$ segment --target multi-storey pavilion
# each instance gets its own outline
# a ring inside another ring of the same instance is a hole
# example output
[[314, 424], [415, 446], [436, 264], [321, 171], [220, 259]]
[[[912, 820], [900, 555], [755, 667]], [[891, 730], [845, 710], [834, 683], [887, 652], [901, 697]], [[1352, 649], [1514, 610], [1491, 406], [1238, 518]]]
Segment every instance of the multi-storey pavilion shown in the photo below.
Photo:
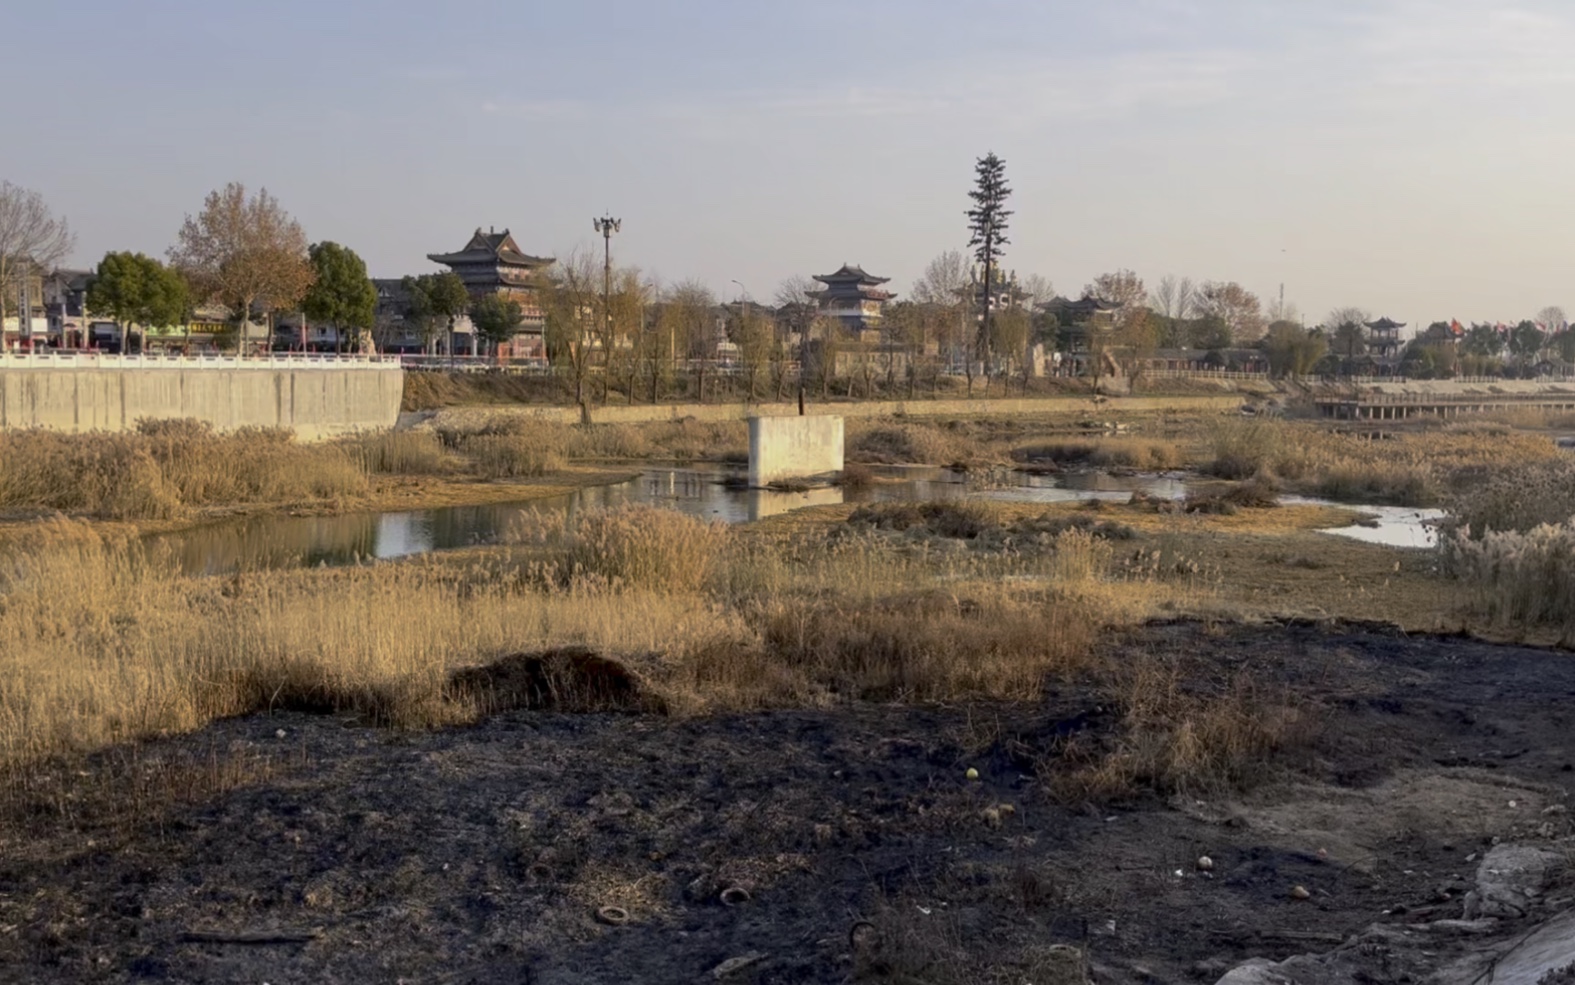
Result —
[[1380, 363], [1398, 362], [1404, 347], [1400, 334], [1406, 323], [1399, 323], [1385, 316], [1375, 321], [1365, 323], [1369, 333], [1369, 354]]
[[484, 232], [478, 227], [464, 248], [456, 253], [427, 255], [429, 260], [450, 268], [462, 281], [474, 299], [491, 294], [502, 294], [520, 303], [523, 316], [520, 335], [531, 337], [519, 346], [521, 353], [540, 355], [544, 318], [537, 294], [543, 272], [556, 261], [552, 258], [525, 254], [514, 240], [508, 228], [500, 232], [493, 229]]
[[839, 319], [849, 329], [856, 332], [877, 327], [882, 317], [885, 304], [894, 298], [895, 294], [882, 288], [891, 279], [870, 275], [858, 266], [845, 264], [833, 274], [816, 275], [813, 279], [825, 285], [824, 290], [809, 292], [809, 296], [817, 301], [820, 315]]

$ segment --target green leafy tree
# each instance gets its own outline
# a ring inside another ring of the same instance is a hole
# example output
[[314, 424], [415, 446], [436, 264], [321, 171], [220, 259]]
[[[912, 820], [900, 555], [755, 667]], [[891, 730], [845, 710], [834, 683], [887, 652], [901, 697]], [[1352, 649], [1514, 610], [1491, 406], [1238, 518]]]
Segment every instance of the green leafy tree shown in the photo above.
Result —
[[523, 322], [523, 309], [519, 302], [502, 294], [492, 293], [484, 296], [473, 304], [470, 311], [471, 320], [480, 336], [492, 345], [494, 352], [501, 343], [509, 341], [518, 331]]
[[452, 335], [455, 321], [469, 310], [471, 297], [462, 280], [452, 271], [404, 278], [403, 284], [407, 297], [406, 317], [414, 322], [421, 331], [424, 351], [430, 352], [440, 327], [448, 334], [448, 349], [452, 354], [453, 344]]
[[1229, 323], [1221, 316], [1211, 313], [1206, 313], [1195, 319], [1189, 324], [1186, 336], [1191, 348], [1203, 349], [1212, 351], [1230, 347], [1233, 341], [1233, 334]]
[[1270, 325], [1262, 345], [1272, 373], [1277, 376], [1301, 376], [1311, 373], [1328, 352], [1328, 339], [1317, 329], [1307, 329], [1293, 322], [1278, 321]]
[[1474, 324], [1467, 330], [1462, 343], [1462, 349], [1465, 354], [1485, 359], [1496, 359], [1504, 351], [1505, 341], [1503, 336], [1494, 325], [1484, 323]]
[[[983, 289], [980, 293], [981, 313], [976, 358], [981, 361], [986, 359], [991, 338], [996, 265], [1004, 255], [1004, 248], [1010, 242], [1007, 236], [1008, 220], [1013, 213], [1005, 207], [1011, 192], [1004, 175], [1004, 161], [992, 152], [976, 162], [975, 188], [968, 193], [975, 206], [966, 211], [970, 234], [969, 246], [973, 251], [974, 258], [983, 268]], [[972, 374], [970, 369], [969, 380], [971, 396]]]
[[1519, 323], [1508, 335], [1507, 346], [1510, 353], [1520, 365], [1523, 370], [1529, 368], [1535, 361], [1537, 356], [1547, 343], [1547, 334], [1532, 321], [1526, 320]]
[[146, 330], [150, 327], [168, 327], [185, 323], [190, 305], [190, 294], [184, 278], [155, 259], [140, 253], [110, 252], [100, 261], [89, 288], [86, 301], [91, 310], [109, 315], [119, 325], [128, 349], [132, 326], [141, 328], [141, 348], [146, 349]]
[[302, 302], [302, 312], [312, 321], [334, 325], [338, 341], [336, 348], [343, 352], [346, 330], [354, 330], [358, 333], [372, 329], [376, 307], [376, 292], [363, 261], [353, 250], [333, 242], [326, 241], [310, 246], [308, 255], [315, 277]]
[[1575, 364], [1575, 329], [1567, 328], [1557, 333], [1552, 339], [1551, 343], [1564, 363], [1569, 364]]

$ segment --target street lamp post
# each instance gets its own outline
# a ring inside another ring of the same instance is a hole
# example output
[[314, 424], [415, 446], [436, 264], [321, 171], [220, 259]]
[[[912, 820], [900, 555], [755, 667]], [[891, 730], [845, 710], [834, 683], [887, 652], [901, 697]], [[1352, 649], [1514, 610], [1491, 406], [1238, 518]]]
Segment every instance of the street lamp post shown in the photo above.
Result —
[[[612, 345], [612, 330], [610, 306], [610, 241], [613, 234], [621, 231], [621, 219], [604, 216], [603, 218], [593, 219], [593, 228], [604, 236], [604, 330], [603, 341], [605, 346]], [[606, 402], [609, 382], [604, 375], [604, 405]], [[610, 358], [610, 352], [604, 352], [604, 360]]]

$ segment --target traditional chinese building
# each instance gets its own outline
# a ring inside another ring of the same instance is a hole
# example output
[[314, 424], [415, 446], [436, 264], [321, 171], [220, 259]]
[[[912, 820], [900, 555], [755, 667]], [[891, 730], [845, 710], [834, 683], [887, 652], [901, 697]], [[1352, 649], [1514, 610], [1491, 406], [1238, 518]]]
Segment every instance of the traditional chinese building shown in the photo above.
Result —
[[1376, 321], [1365, 323], [1369, 333], [1368, 345], [1369, 355], [1380, 365], [1397, 364], [1404, 348], [1399, 332], [1405, 327], [1405, 323], [1398, 323], [1384, 316]]
[[482, 231], [479, 226], [464, 248], [456, 253], [427, 255], [429, 260], [450, 268], [464, 283], [474, 299], [491, 294], [502, 294], [519, 302], [523, 315], [522, 330], [511, 348], [514, 355], [542, 355], [543, 313], [536, 294], [542, 275], [555, 262], [554, 258], [529, 255], [521, 250], [508, 229]]
[[885, 304], [894, 298], [895, 294], [882, 288], [891, 279], [870, 275], [860, 267], [844, 264], [837, 272], [825, 275], [816, 275], [813, 279], [825, 285], [824, 290], [809, 292], [809, 296], [817, 301], [820, 315], [839, 319], [847, 328], [856, 333], [879, 326]]

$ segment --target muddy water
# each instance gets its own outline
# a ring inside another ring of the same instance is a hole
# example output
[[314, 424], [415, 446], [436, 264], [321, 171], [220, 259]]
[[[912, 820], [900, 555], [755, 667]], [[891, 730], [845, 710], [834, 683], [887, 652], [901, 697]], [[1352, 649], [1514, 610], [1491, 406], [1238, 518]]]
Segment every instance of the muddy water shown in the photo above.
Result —
[[738, 524], [812, 505], [900, 500], [921, 501], [974, 497], [1007, 501], [1052, 502], [1098, 498], [1124, 500], [1137, 490], [1158, 497], [1181, 498], [1187, 487], [1179, 477], [1154, 475], [1118, 476], [1103, 474], [1036, 476], [1005, 470], [982, 480], [935, 468], [877, 468], [883, 481], [857, 491], [827, 488], [798, 492], [736, 489], [725, 484], [732, 471], [710, 468], [663, 468], [650, 470], [629, 482], [582, 489], [557, 497], [521, 502], [322, 517], [257, 517], [215, 524], [150, 539], [155, 544], [174, 552], [187, 572], [212, 575], [247, 569], [348, 564], [367, 559], [390, 559], [440, 550], [495, 543], [530, 510], [572, 515], [581, 510], [633, 504], [649, 504], [709, 519]]

